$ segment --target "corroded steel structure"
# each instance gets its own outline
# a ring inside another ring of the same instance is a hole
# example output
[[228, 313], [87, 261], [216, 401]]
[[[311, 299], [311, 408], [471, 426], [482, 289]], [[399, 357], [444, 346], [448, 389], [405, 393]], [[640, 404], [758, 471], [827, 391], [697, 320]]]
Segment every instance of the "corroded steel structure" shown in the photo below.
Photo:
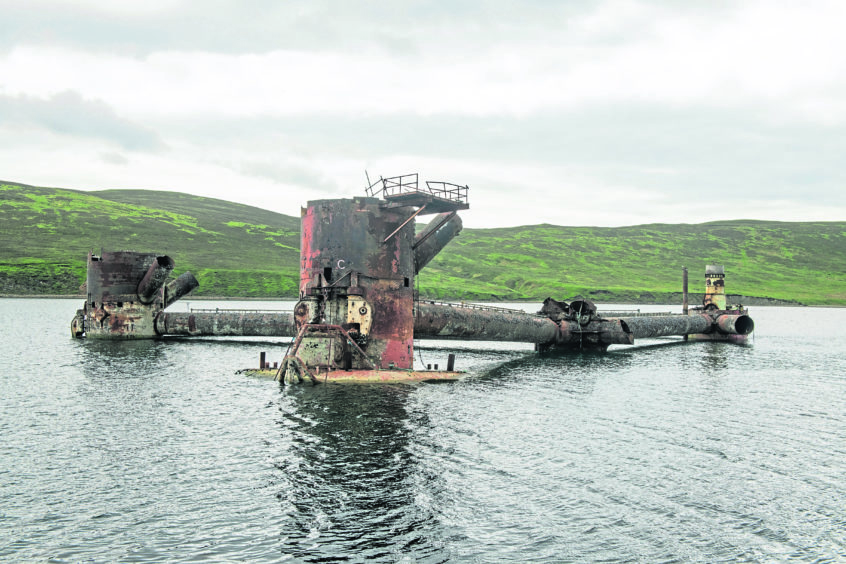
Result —
[[72, 335], [76, 337], [84, 336], [95, 339], [125, 339], [152, 338], [158, 335], [155, 328], [155, 317], [167, 306], [198, 286], [196, 279], [188, 271], [170, 283], [165, 284], [174, 266], [173, 260], [165, 255], [124, 251], [88, 255], [86, 287], [86, 301], [82, 309], [78, 311], [71, 324]]
[[726, 310], [725, 277], [725, 271], [723, 265], [706, 265], [706, 290], [703, 305], [708, 309]]
[[[416, 174], [379, 180], [369, 187], [367, 197], [311, 201], [302, 209], [299, 299], [293, 312], [219, 311], [164, 312], [165, 308], [199, 285], [190, 272], [168, 282], [174, 263], [169, 257], [150, 253], [119, 252], [88, 256], [87, 301], [72, 323], [73, 335], [113, 339], [173, 336], [271, 336], [294, 337], [274, 376], [286, 382], [396, 381], [454, 377], [452, 357], [446, 372], [414, 371], [414, 344], [416, 339], [443, 339], [533, 343], [537, 351], [574, 350], [603, 351], [612, 345], [632, 345], [636, 340], [680, 335], [697, 339], [743, 341], [755, 328], [744, 307], [726, 305], [723, 266], [706, 266], [706, 294], [702, 306], [687, 308], [687, 272], [685, 268], [683, 314], [643, 314], [636, 312], [601, 312], [590, 300], [580, 299], [565, 302], [547, 298], [538, 314], [487, 306], [420, 301], [415, 292], [415, 277], [463, 228], [457, 212], [467, 208], [467, 186], [429, 182], [419, 190]], [[417, 233], [416, 219], [433, 214], [428, 224]], [[262, 358], [262, 370], [270, 369]]]
[[[284, 359], [280, 377], [289, 380], [300, 379], [316, 370], [413, 370], [415, 328], [414, 307], [414, 276], [462, 230], [462, 223], [456, 211], [466, 208], [466, 194], [450, 199], [450, 193], [416, 189], [416, 177], [413, 185], [383, 181], [382, 198], [371, 197], [310, 201], [302, 211], [300, 300], [294, 308], [298, 334], [291, 351]], [[415, 233], [416, 218], [431, 213], [437, 214], [419, 234]]]

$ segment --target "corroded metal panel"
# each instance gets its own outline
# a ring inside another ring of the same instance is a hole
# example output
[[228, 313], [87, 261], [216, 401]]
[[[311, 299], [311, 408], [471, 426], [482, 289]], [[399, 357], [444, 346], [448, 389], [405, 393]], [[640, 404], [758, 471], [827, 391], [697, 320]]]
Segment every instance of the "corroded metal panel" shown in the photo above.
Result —
[[89, 254], [87, 272], [87, 284], [88, 302], [115, 301], [138, 301], [137, 290], [139, 284], [156, 258], [157, 253], [118, 252], [104, 252], [98, 255]]
[[339, 200], [321, 200], [309, 202], [302, 212], [301, 233], [301, 297], [305, 297], [317, 288], [328, 287], [351, 287], [351, 273], [370, 278], [409, 279], [413, 276], [413, 255], [411, 251], [414, 232], [414, 222], [409, 222], [392, 237], [385, 241], [388, 236], [399, 228], [414, 212], [413, 208], [400, 208], [386, 209], [380, 206], [380, 201], [371, 197]]

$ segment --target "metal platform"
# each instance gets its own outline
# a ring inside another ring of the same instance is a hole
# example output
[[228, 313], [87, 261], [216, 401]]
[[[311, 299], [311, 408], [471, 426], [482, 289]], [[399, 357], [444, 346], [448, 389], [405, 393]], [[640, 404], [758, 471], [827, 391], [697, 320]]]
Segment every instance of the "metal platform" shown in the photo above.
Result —
[[469, 209], [468, 195], [469, 187], [456, 184], [438, 181], [425, 181], [425, 188], [419, 187], [417, 173], [392, 177], [381, 178], [367, 187], [367, 196], [380, 197], [385, 200], [387, 207], [416, 207], [421, 208], [420, 214], [429, 214], [451, 212]]

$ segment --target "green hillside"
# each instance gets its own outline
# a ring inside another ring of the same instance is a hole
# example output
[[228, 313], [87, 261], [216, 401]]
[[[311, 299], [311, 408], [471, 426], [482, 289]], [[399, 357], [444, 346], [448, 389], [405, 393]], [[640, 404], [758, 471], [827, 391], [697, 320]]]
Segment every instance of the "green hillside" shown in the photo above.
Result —
[[[846, 305], [846, 222], [789, 223], [739, 220], [688, 225], [659, 224], [612, 228], [541, 225], [498, 229], [467, 229], [419, 275], [420, 294], [429, 298], [479, 300], [538, 300], [548, 296], [563, 298], [579, 294], [601, 301], [678, 302], [682, 265], [690, 268], [691, 292], [701, 292], [705, 264], [725, 264], [728, 293], [818, 304]], [[246, 297], [295, 297], [297, 290], [299, 255], [299, 219], [249, 206], [172, 192], [121, 190], [91, 192], [35, 187], [0, 181], [0, 294], [74, 294], [84, 280], [86, 255], [92, 249], [165, 252], [176, 260], [176, 274], [190, 269], [202, 283], [195, 295]]]
[[704, 270], [706, 264], [723, 264], [726, 269], [727, 293], [820, 305], [846, 305], [846, 222], [791, 223], [743, 220], [696, 224], [656, 224], [616, 228], [568, 227], [545, 225], [500, 229], [467, 230], [427, 267], [419, 283], [430, 294], [447, 296], [463, 287], [494, 296], [509, 295], [516, 299], [582, 295], [601, 301], [679, 303], [683, 267], [689, 267], [690, 292], [704, 292]]
[[146, 191], [113, 191], [91, 192], [35, 187], [0, 182], [0, 294], [75, 294], [84, 281], [87, 255], [90, 250], [134, 250], [166, 253], [176, 261], [175, 276], [186, 270], [193, 272], [202, 285], [194, 295], [239, 296], [293, 296], [297, 295], [299, 254], [299, 219], [244, 205], [170, 192]]

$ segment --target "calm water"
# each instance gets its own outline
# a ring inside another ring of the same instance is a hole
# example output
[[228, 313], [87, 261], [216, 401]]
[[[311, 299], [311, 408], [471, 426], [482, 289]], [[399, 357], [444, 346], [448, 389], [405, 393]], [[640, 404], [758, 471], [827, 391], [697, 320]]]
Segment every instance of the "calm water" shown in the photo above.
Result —
[[540, 359], [525, 345], [423, 344], [421, 362], [445, 364], [449, 351], [469, 376], [458, 382], [440, 384], [294, 387], [236, 374], [238, 369], [257, 365], [260, 350], [281, 361], [280, 340], [222, 340], [109, 343], [71, 341], [69, 324], [80, 300], [5, 300], [0, 302], [0, 560], [65, 562], [248, 561], [528, 562], [845, 561], [846, 550], [846, 309], [752, 308], [758, 330], [751, 345], [657, 341], [635, 348], [617, 348], [606, 354]]

